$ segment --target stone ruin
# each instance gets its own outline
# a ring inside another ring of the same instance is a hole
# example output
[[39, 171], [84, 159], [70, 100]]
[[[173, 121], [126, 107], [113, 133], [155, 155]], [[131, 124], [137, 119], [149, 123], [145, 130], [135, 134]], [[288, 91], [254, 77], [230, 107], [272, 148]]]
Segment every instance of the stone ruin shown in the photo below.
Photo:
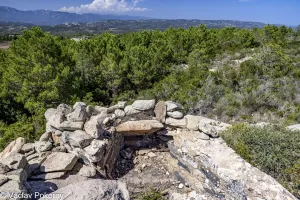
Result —
[[[62, 103], [56, 109], [50, 108], [45, 112], [46, 124], [46, 130], [39, 140], [33, 143], [25, 143], [24, 138], [19, 138], [9, 144], [0, 155], [0, 192], [12, 192], [22, 194], [32, 194], [40, 181], [56, 180], [63, 179], [70, 174], [75, 174], [79, 176], [94, 179], [76, 185], [77, 180], [47, 193], [56, 192], [69, 192], [68, 199], [72, 199], [77, 191], [79, 196], [90, 190], [89, 184], [99, 186], [94, 189], [94, 196], [89, 197], [102, 199], [109, 192], [111, 199], [129, 199], [129, 193], [122, 181], [102, 182], [111, 179], [118, 179], [127, 172], [122, 172], [123, 168], [119, 168], [118, 160], [121, 156], [126, 159], [131, 157], [132, 149], [136, 150], [148, 148], [154, 144], [150, 137], [155, 137], [158, 145], [156, 151], [163, 149], [168, 151], [169, 159], [164, 166], [168, 168], [167, 175], [173, 173], [179, 182], [178, 188], [189, 187], [190, 191], [181, 193], [173, 190], [169, 195], [169, 199], [297, 199], [271, 177], [253, 167], [239, 156], [219, 137], [220, 133], [232, 125], [200, 116], [188, 115], [183, 115], [183, 105], [170, 101], [138, 100], [129, 105], [125, 102], [119, 102], [115, 105], [110, 107], [91, 106], [79, 101], [72, 107]], [[155, 157], [154, 152], [148, 152], [147, 157]], [[163, 184], [166, 188], [171, 187], [167, 181]], [[131, 187], [136, 188], [139, 183]], [[96, 177], [102, 181], [97, 182]], [[123, 180], [129, 185], [128, 180]], [[74, 188], [85, 188], [80, 190]]]

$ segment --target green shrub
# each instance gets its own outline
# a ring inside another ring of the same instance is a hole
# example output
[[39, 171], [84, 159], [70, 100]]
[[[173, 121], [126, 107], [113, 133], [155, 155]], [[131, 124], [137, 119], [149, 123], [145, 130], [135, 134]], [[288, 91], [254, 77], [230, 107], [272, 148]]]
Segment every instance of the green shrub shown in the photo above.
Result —
[[33, 123], [31, 119], [21, 119], [21, 120], [17, 122], [10, 125], [9, 126], [3, 123], [0, 123], [0, 151], [1, 151], [12, 141], [19, 137], [23, 137], [25, 138], [27, 142], [33, 141], [39, 135], [37, 134], [36, 134]]
[[148, 192], [147, 192], [140, 197], [139, 200], [166, 200], [166, 198], [164, 198], [162, 193], [158, 190], [152, 189]]
[[234, 126], [229, 130], [223, 133], [222, 136], [229, 146], [233, 148], [238, 154], [250, 163], [276, 179], [295, 195], [300, 197], [300, 132], [292, 131], [288, 130], [283, 127], [274, 126], [270, 126], [262, 128], [254, 127], [250, 127], [242, 124]]

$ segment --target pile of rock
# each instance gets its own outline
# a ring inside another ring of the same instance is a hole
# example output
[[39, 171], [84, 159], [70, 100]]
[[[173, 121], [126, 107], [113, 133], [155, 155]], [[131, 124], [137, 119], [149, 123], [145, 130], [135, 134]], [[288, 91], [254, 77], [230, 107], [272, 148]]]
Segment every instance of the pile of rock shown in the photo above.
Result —
[[[258, 198], [263, 199], [296, 199], [271, 177], [253, 167], [239, 156], [230, 148], [225, 143], [219, 136], [221, 132], [227, 129], [230, 125], [200, 116], [188, 115], [183, 115], [183, 105], [170, 101], [138, 100], [129, 105], [125, 102], [119, 102], [115, 105], [110, 107], [91, 106], [79, 101], [72, 107], [62, 103], [56, 109], [50, 108], [45, 112], [46, 124], [46, 130], [39, 140], [32, 143], [26, 143], [24, 138], [18, 138], [9, 144], [0, 155], [0, 193], [19, 195], [16, 199], [26, 198], [26, 194], [31, 194], [35, 192], [32, 186], [46, 180], [65, 180], [72, 174], [84, 179], [76, 179], [60, 187], [57, 186], [57, 193], [64, 193], [67, 199], [103, 199], [129, 199], [129, 195], [125, 185], [119, 181], [102, 180], [106, 178], [112, 179], [116, 161], [118, 157], [126, 159], [132, 157], [134, 144], [144, 144], [137, 140], [129, 141], [133, 138], [158, 138], [167, 145], [171, 155], [159, 158], [162, 154], [158, 152], [158, 156], [150, 151], [139, 149], [137, 154], [146, 154], [141, 161], [145, 160], [168, 163], [160, 166], [161, 170], [158, 174], [168, 167], [166, 176], [159, 175], [153, 183], [158, 184], [163, 182], [167, 183], [171, 173], [180, 181], [179, 188], [180, 190], [187, 185], [195, 190], [188, 194], [173, 193], [169, 198], [174, 199], [206, 199], [244, 199], [248, 197], [252, 199]], [[148, 183], [153, 176], [152, 171], [157, 172], [157, 168], [151, 168], [151, 163], [140, 163], [141, 172], [148, 170], [148, 174], [142, 174], [132, 181], [124, 180], [130, 185]], [[138, 167], [131, 171], [131, 177], [136, 177], [135, 171], [139, 171]], [[76, 185], [77, 180], [83, 181]], [[123, 150], [124, 146], [130, 147]], [[91, 180], [87, 178], [99, 178]]]
[[[12, 180], [18, 183], [17, 187], [23, 190], [22, 183], [29, 177], [32, 179], [42, 179], [46, 180], [62, 177], [75, 166], [78, 159], [86, 165], [78, 172], [84, 176], [93, 176], [97, 173], [95, 172], [105, 168], [111, 172], [115, 161], [123, 144], [123, 136], [152, 134], [156, 132], [161, 135], [174, 135], [177, 128], [182, 129], [187, 128], [195, 134], [199, 134], [201, 139], [209, 139], [209, 135], [215, 137], [218, 135], [218, 130], [212, 125], [208, 123], [200, 126], [200, 118], [189, 116], [184, 117], [181, 111], [183, 107], [176, 103], [168, 101], [155, 104], [155, 100], [137, 100], [131, 105], [126, 106], [126, 102], [119, 102], [115, 105], [108, 108], [97, 106], [88, 106], [82, 102], [77, 102], [72, 108], [65, 104], [59, 105], [56, 109], [52, 108], [48, 109], [45, 113], [45, 117], [47, 121], [46, 128], [46, 132], [34, 143], [25, 143], [24, 138], [19, 138], [6, 147], [4, 151], [0, 154], [0, 169], [1, 177], [0, 181], [1, 191], [5, 187], [11, 188], [10, 184]], [[149, 114], [152, 119], [140, 120], [136, 120], [135, 116], [143, 112]], [[204, 137], [202, 132], [197, 131], [200, 128], [204, 133], [209, 134]], [[18, 177], [17, 181], [14, 177]]]
[[174, 137], [179, 134], [184, 134], [196, 136], [200, 139], [208, 140], [212, 137], [218, 137], [219, 133], [224, 130], [230, 125], [222, 123], [202, 117], [189, 115], [184, 116], [183, 111], [183, 106], [177, 103], [170, 101], [156, 103], [155, 100], [137, 100], [131, 105], [126, 105], [126, 102], [119, 102], [115, 105], [110, 107], [89, 106], [82, 102], [78, 102], [72, 107], [65, 104], [59, 105], [56, 109], [52, 108], [48, 109], [45, 113], [46, 122], [46, 132], [34, 143], [25, 143], [24, 138], [19, 138], [9, 144], [0, 155], [0, 187], [1, 191], [12, 190], [21, 192], [25, 190], [23, 183], [29, 178], [35, 180], [44, 180], [61, 178], [79, 162], [85, 165], [80, 169], [79, 174], [83, 176], [91, 177], [95, 176], [97, 172], [101, 173], [106, 170], [107, 175], [110, 179], [115, 162], [124, 143], [124, 137], [140, 135], [147, 135], [155, 133], [161, 137], [170, 136]]

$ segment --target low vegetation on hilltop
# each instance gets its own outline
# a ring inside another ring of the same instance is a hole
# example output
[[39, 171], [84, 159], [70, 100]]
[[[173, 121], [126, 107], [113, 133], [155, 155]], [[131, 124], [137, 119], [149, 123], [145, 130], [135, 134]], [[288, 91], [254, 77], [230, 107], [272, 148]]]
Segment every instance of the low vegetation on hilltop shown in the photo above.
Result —
[[[12, 42], [10, 48], [6, 50], [0, 50], [0, 104], [1, 136], [0, 140], [1, 148], [11, 140], [23, 134], [30, 141], [42, 133], [44, 121], [43, 112], [50, 107], [54, 107], [63, 102], [70, 104], [80, 100], [88, 103], [111, 104], [119, 100], [130, 100], [138, 98], [153, 98], [163, 100], [169, 99], [183, 104], [187, 112], [212, 117], [217, 117], [225, 121], [243, 121], [254, 122], [259, 120], [287, 123], [293, 123], [300, 122], [300, 107], [299, 92], [300, 71], [299, 42], [300, 32], [285, 27], [267, 26], [261, 29], [238, 29], [234, 28], [208, 29], [204, 25], [197, 27], [192, 27], [188, 29], [177, 29], [171, 28], [165, 31], [146, 31], [117, 35], [105, 33], [89, 39], [77, 41], [49, 34], [36, 27], [25, 31], [22, 36]], [[246, 57], [252, 58], [242, 63], [233, 60], [242, 60]]]
[[284, 186], [289, 190], [294, 193], [294, 195], [300, 198], [300, 132], [287, 130], [286, 128], [275, 126], [255, 127], [251, 127], [244, 125], [238, 125], [223, 133], [222, 136], [227, 144], [246, 160], [250, 163], [279, 181]]
[[140, 197], [139, 196], [138, 200], [166, 200], [161, 192], [154, 189], [151, 189], [149, 192], [145, 193]]

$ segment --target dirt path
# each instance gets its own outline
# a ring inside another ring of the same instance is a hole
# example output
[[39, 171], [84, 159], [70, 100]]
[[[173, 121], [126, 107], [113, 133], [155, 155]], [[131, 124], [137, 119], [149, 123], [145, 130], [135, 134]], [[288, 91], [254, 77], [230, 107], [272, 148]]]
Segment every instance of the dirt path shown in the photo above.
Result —
[[0, 42], [0, 49], [8, 49], [10, 45], [10, 42]]

